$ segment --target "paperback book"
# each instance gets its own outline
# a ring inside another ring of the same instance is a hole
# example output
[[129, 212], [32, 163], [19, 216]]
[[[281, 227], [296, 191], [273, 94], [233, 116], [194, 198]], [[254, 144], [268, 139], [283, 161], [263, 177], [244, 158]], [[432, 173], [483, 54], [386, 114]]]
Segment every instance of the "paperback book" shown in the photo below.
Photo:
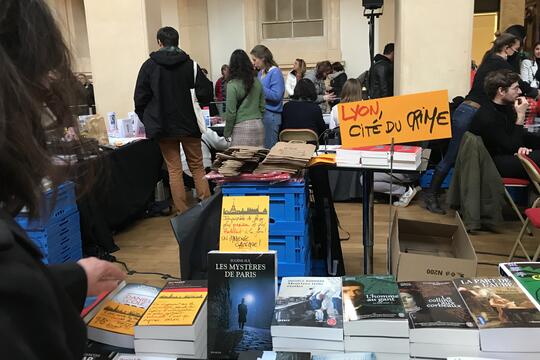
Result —
[[506, 263], [498, 264], [502, 275], [511, 277], [528, 297], [540, 312], [540, 262], [515, 262], [513, 263]]
[[494, 278], [460, 278], [453, 281], [480, 331], [480, 342], [482, 351], [521, 352], [529, 352], [540, 351], [540, 343], [534, 340], [540, 337], [540, 313], [535, 306], [516, 284], [512, 279], [505, 277], [498, 277]]
[[365, 275], [363, 276], [346, 276], [342, 278], [342, 289], [344, 328], [344, 335], [365, 336], [408, 337], [408, 325], [397, 284], [393, 275]]
[[459, 293], [451, 281], [421, 281], [417, 282], [400, 282], [399, 287], [401, 299], [409, 318], [410, 336], [411, 343], [449, 344], [456, 345], [468, 345], [478, 348], [478, 333], [477, 328], [464, 303]]
[[123, 348], [134, 348], [134, 328], [152, 302], [159, 293], [160, 289], [155, 287], [139, 284], [127, 284], [116, 293], [111, 299], [104, 303], [97, 313], [92, 317], [87, 326], [88, 332], [88, 339], [99, 342]]
[[279, 337], [331, 340], [343, 342], [343, 315], [341, 278], [337, 277], [283, 277], [280, 289], [276, 302], [272, 327], [272, 336]]
[[251, 252], [233, 253], [211, 251], [208, 255], [208, 358], [236, 359], [240, 351], [255, 350], [272, 350], [270, 328], [275, 301], [277, 282], [277, 259], [275, 251], [258, 253]]

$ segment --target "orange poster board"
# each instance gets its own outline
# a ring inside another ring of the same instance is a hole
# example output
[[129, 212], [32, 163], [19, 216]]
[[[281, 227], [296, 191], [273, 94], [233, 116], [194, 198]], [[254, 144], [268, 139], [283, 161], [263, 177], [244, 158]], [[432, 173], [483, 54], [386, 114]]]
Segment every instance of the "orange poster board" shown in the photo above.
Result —
[[338, 103], [340, 130], [343, 148], [390, 144], [393, 138], [395, 143], [401, 143], [446, 138], [451, 137], [451, 129], [447, 90], [435, 91], [348, 103]]

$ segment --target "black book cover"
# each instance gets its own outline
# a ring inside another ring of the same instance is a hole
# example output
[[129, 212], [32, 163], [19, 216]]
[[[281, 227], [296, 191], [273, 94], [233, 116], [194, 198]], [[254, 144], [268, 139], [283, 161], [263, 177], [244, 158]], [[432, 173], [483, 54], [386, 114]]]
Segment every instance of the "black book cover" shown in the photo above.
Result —
[[208, 253], [208, 358], [236, 359], [240, 351], [257, 350], [272, 350], [272, 342], [270, 330], [276, 295], [276, 257], [275, 252], [261, 253], [221, 253], [216, 251]]
[[466, 307], [459, 293], [451, 281], [421, 281], [417, 282], [399, 282], [400, 295], [405, 309], [409, 316], [410, 328], [476, 328], [475, 324]]

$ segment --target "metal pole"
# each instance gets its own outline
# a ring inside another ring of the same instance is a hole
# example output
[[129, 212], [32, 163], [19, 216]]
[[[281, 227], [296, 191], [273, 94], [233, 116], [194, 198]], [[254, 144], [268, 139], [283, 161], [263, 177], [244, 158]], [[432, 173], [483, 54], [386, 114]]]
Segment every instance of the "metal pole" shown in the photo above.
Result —
[[374, 207], [373, 202], [373, 183], [374, 179], [373, 175], [373, 171], [369, 169], [365, 169], [362, 174], [363, 178], [363, 235], [364, 265], [364, 274], [373, 274], [373, 247], [374, 243], [373, 238], [373, 211]]

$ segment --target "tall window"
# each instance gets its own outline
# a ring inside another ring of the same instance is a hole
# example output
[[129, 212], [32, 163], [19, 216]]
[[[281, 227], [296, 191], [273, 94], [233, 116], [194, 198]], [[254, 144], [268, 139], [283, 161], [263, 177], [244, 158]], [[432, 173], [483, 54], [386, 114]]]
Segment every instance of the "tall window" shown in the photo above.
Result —
[[324, 35], [323, 7], [323, 0], [262, 0], [262, 39], [306, 37], [315, 37]]

